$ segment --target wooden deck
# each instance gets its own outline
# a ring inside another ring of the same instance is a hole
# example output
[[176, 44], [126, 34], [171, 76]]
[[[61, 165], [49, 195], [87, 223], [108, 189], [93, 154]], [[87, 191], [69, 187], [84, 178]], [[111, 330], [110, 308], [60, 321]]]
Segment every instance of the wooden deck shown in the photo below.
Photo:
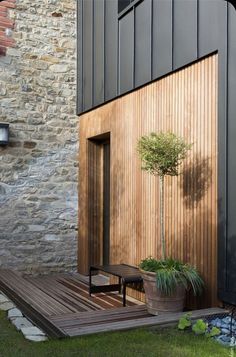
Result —
[[[50, 337], [70, 337], [108, 331], [123, 330], [133, 328], [156, 325], [164, 325], [176, 322], [182, 314], [164, 314], [157, 316], [149, 315], [144, 304], [135, 304], [135, 302], [127, 300], [127, 307], [122, 307], [122, 296], [112, 293], [101, 293], [94, 296], [90, 297], [88, 291], [88, 285], [86, 281], [82, 281], [78, 274], [61, 274], [49, 276], [35, 277], [22, 277], [15, 272], [8, 270], [0, 270], [0, 290], [6, 294], [22, 311], [26, 316], [45, 331]], [[216, 314], [225, 313], [225, 310], [215, 308], [213, 309], [197, 310], [193, 312], [193, 318]]]

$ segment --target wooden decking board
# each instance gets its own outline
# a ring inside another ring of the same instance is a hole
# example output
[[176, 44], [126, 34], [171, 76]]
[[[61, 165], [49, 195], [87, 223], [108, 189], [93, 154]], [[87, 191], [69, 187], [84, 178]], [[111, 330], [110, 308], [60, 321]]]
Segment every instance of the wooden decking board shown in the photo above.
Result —
[[60, 304], [52, 298], [28, 282], [18, 274], [14, 272], [8, 271], [0, 271], [0, 278], [1, 284], [5, 284], [8, 288], [12, 290], [30, 304], [32, 304], [37, 307], [39, 312], [41, 312], [46, 315], [58, 314], [65, 312], [70, 312], [70, 310], [65, 308]]
[[27, 278], [27, 280], [40, 289], [48, 294], [56, 300], [63, 304], [69, 308], [74, 311], [84, 311], [97, 310], [111, 308], [115, 306], [122, 306], [122, 301], [120, 296], [115, 296], [113, 293], [113, 297], [103, 294], [96, 295], [96, 300], [94, 297], [90, 297], [88, 293], [88, 285], [77, 280], [73, 281], [70, 276], [70, 275], [58, 278], [58, 276], [34, 278]]
[[57, 284], [56, 280], [53, 285], [52, 283], [43, 280], [39, 281], [34, 279], [30, 279], [31, 283], [46, 293], [67, 308], [72, 312], [85, 311], [87, 310], [83, 302], [78, 299], [75, 299], [75, 296], [70, 296], [69, 288], [67, 292], [66, 292], [60, 289], [60, 284]]
[[65, 316], [65, 315], [53, 317], [52, 321], [56, 322], [61, 328], [76, 326], [90, 325], [97, 324], [102, 324], [111, 321], [113, 322], [131, 319], [150, 317], [151, 316], [147, 311], [145, 307], [142, 309], [127, 308], [129, 309], [123, 312], [121, 308], [109, 310], [105, 315], [105, 311], [99, 311], [95, 314], [83, 314], [81, 317], [81, 314], [74, 314], [74, 316], [70, 315]]
[[[161, 314], [157, 316], [153, 316], [149, 315], [145, 305], [136, 305], [132, 302], [129, 304], [133, 306], [122, 307], [122, 298], [117, 294], [105, 294], [103, 293], [90, 297], [88, 291], [88, 284], [80, 281], [76, 275], [66, 274], [60, 274], [55, 276], [39, 277], [28, 277], [24, 278], [14, 272], [6, 270], [0, 270], [0, 288], [22, 311], [26, 316], [45, 331], [49, 336], [56, 337], [70, 337], [102, 332], [111, 331], [124, 330], [132, 328], [144, 327], [156, 325], [160, 326], [176, 323], [183, 313], [171, 314]], [[226, 313], [226, 310], [216, 308], [192, 311], [192, 318], [194, 319], [205, 316], [209, 316]]]
[[[48, 317], [39, 308], [37, 303], [32, 302], [32, 299], [27, 299], [26, 294], [20, 294], [18, 288], [18, 292], [14, 290], [10, 283], [10, 278], [7, 282], [4, 275], [7, 271], [4, 272], [0, 271], [0, 290], [4, 293], [15, 303], [17, 307], [19, 307], [25, 316], [26, 316], [37, 325], [43, 329], [49, 336], [58, 338], [67, 336], [65, 332], [58, 328], [56, 324], [52, 323]], [[21, 277], [16, 274], [15, 273], [15, 277], [21, 282]], [[30, 292], [28, 289], [28, 295]], [[24, 286], [22, 290], [24, 290]], [[11, 278], [12, 280], [12, 275]]]
[[[183, 314], [181, 311], [180, 313], [170, 314], [166, 314], [155, 316], [150, 316], [142, 318], [138, 318], [130, 320], [111, 322], [106, 323], [80, 326], [75, 326], [62, 329], [71, 337], [86, 335], [96, 333], [107, 332], [111, 331], [124, 330], [143, 327], [160, 326], [171, 325], [177, 323], [179, 319]], [[195, 319], [203, 317], [210, 316], [217, 314], [222, 314], [224, 310], [220, 309], [205, 309], [203, 310], [196, 310], [192, 312], [192, 318]]]
[[[128, 307], [116, 308], [111, 309], [102, 311], [102, 316], [107, 316], [119, 314], [126, 314], [132, 312], [137, 312], [135, 313], [143, 312], [147, 312], [146, 305], [144, 304], [142, 305], [136, 305], [132, 307]], [[80, 320], [85, 319], [83, 320], [94, 318], [101, 315], [101, 311], [91, 311], [89, 312], [85, 312], [77, 314], [69, 314], [57, 315], [52, 318], [55, 320], [62, 320], [65, 318], [73, 319], [73, 318], [77, 319], [79, 315]]]
[[[91, 298], [88, 293], [88, 286], [87, 284], [76, 281], [72, 281], [69, 277], [68, 281], [64, 281], [64, 284], [69, 287], [75, 292], [79, 292], [85, 299], [89, 301], [94, 300], [95, 295], [96, 296], [96, 300], [99, 301], [101, 300], [101, 307], [103, 307], [103, 309], [113, 308], [115, 304], [115, 306], [122, 306], [122, 299], [119, 295], [115, 294], [107, 294], [101, 293], [94, 295]], [[127, 306], [128, 305], [132, 306], [133, 304], [132, 302], [128, 302]], [[104, 296], [106, 296], [106, 299], [104, 299]]]

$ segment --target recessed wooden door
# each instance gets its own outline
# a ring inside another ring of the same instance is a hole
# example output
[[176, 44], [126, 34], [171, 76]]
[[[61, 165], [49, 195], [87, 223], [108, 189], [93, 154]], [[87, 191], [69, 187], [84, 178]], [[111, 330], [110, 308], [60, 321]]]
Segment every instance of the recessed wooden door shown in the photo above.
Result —
[[103, 259], [102, 263], [105, 264], [109, 264], [110, 246], [110, 139], [103, 144], [103, 149], [102, 147], [103, 153]]
[[103, 137], [93, 138], [88, 140], [88, 194], [87, 198], [88, 204], [88, 229], [89, 251], [89, 265], [109, 264], [110, 242], [110, 142], [109, 137], [104, 139]]

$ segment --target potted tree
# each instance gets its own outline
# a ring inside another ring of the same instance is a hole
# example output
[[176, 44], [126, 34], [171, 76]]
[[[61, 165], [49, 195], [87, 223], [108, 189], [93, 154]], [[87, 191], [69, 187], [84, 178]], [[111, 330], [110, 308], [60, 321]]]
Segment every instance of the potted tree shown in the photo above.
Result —
[[159, 177], [160, 221], [161, 259], [149, 257], [141, 261], [139, 266], [143, 277], [147, 308], [150, 313], [156, 315], [160, 312], [168, 311], [173, 312], [183, 311], [184, 306], [185, 294], [186, 289], [192, 288], [195, 295], [201, 293], [204, 283], [195, 267], [170, 257], [166, 257], [166, 243], [164, 217], [164, 181], [166, 176], [179, 176], [179, 166], [186, 157], [191, 145], [186, 143], [183, 138], [177, 136], [170, 132], [166, 133], [160, 132], [159, 134], [151, 133], [150, 135], [141, 137], [138, 142], [138, 150], [142, 163], [142, 168], [151, 174]]

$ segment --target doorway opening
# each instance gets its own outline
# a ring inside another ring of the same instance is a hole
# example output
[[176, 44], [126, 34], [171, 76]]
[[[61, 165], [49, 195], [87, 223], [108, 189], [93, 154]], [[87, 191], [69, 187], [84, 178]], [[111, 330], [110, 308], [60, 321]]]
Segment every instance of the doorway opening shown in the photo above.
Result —
[[102, 265], [109, 264], [110, 248], [110, 133], [107, 133], [88, 139], [88, 218], [89, 259], [90, 265]]

